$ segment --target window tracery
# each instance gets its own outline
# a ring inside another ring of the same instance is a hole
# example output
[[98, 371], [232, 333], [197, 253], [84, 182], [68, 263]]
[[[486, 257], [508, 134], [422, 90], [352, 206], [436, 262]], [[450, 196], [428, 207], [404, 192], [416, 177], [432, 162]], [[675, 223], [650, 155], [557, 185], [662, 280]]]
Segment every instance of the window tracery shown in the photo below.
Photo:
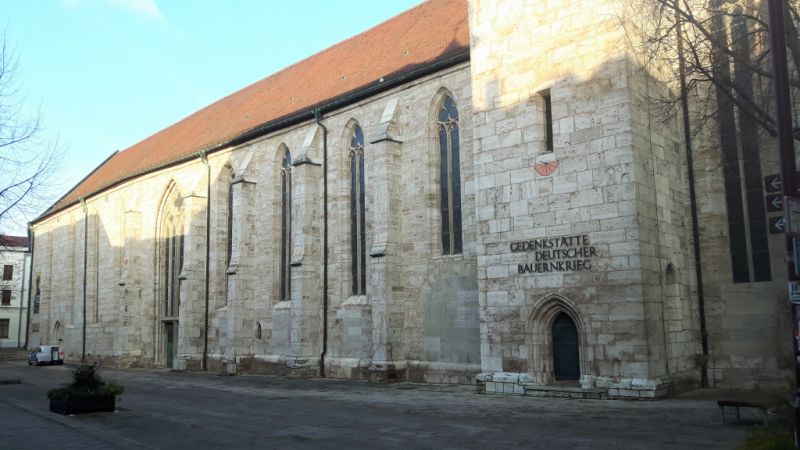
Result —
[[437, 121], [438, 144], [440, 164], [440, 196], [442, 253], [446, 255], [462, 254], [462, 227], [461, 204], [460, 163], [459, 130], [459, 121], [458, 112], [454, 100], [447, 94], [442, 100], [439, 107]]
[[349, 153], [350, 159], [350, 193], [351, 255], [352, 295], [366, 295], [366, 266], [365, 209], [364, 150], [364, 139], [362, 130], [359, 125], [355, 125], [351, 134]]
[[290, 267], [291, 263], [291, 155], [288, 148], [284, 148], [280, 171], [280, 199], [281, 217], [280, 232], [281, 236], [280, 240], [281, 244], [280, 281], [280, 300], [291, 300], [291, 271]]

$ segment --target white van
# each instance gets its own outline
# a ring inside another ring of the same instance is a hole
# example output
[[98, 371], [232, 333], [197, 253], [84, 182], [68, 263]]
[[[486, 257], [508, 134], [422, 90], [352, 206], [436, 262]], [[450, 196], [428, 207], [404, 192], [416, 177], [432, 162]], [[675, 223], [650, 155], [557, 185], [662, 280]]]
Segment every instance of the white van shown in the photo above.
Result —
[[49, 346], [41, 345], [43, 346], [38, 346], [29, 354], [28, 361], [28, 365], [53, 364], [63, 364], [64, 358], [64, 354], [58, 346]]

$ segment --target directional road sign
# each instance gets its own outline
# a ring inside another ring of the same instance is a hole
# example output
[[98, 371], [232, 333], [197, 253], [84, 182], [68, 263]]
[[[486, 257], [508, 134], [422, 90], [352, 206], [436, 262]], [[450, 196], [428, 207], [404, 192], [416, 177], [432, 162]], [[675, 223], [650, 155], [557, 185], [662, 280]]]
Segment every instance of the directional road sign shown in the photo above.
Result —
[[782, 183], [780, 175], [769, 175], [764, 177], [765, 190], [770, 193], [775, 192], [782, 192]]
[[[774, 174], [763, 177], [765, 189], [766, 193], [773, 193], [782, 192], [782, 180], [780, 174]], [[800, 170], [796, 174], [796, 179], [800, 179]], [[799, 192], [800, 191], [800, 187], [798, 187]]]
[[770, 194], [765, 196], [766, 206], [766, 210], [769, 212], [779, 212], [783, 210], [783, 196], [780, 194]]
[[786, 230], [786, 222], [784, 217], [769, 217], [769, 234], [784, 234]]

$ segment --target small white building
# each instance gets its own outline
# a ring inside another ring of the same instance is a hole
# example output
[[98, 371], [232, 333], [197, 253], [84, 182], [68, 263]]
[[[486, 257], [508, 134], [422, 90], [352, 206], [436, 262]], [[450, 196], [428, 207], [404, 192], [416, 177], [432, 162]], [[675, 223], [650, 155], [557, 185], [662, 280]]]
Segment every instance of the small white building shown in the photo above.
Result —
[[0, 348], [15, 348], [24, 346], [27, 327], [28, 283], [24, 282], [29, 278], [31, 263], [31, 257], [29, 241], [28, 237], [0, 235], [0, 267], [2, 267], [2, 276], [0, 280]]

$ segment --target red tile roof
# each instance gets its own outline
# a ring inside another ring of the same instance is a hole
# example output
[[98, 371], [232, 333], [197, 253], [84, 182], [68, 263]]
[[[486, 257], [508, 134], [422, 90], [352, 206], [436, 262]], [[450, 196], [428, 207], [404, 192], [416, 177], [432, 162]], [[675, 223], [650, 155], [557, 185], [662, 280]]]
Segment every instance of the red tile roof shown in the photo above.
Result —
[[24, 236], [16, 236], [0, 235], [0, 247], [22, 247], [29, 248], [29, 241], [28, 237]]
[[81, 197], [96, 193], [131, 177], [152, 171], [203, 150], [215, 148], [266, 124], [280, 121], [326, 103], [414, 72], [422, 68], [469, 52], [469, 38], [466, 0], [430, 0], [375, 27], [299, 62], [216, 102], [123, 151], [114, 154], [44, 213], [37, 221], [79, 201]]

